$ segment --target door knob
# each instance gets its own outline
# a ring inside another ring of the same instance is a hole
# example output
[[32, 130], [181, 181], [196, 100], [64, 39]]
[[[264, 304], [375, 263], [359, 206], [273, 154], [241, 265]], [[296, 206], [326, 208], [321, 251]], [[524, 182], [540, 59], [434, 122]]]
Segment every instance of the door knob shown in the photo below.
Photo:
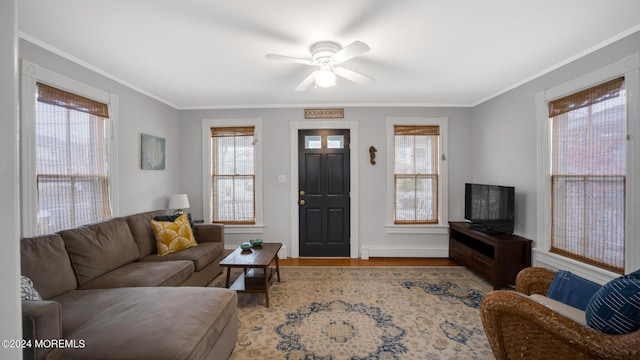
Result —
[[305, 200], [299, 200], [299, 204], [301, 205], [305, 205]]

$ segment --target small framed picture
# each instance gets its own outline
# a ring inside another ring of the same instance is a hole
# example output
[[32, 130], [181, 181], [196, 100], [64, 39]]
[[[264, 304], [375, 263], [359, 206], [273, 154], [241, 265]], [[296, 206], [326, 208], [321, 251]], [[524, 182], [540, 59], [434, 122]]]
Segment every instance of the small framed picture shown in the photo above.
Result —
[[141, 168], [144, 170], [165, 170], [165, 139], [163, 138], [143, 133], [141, 136]]

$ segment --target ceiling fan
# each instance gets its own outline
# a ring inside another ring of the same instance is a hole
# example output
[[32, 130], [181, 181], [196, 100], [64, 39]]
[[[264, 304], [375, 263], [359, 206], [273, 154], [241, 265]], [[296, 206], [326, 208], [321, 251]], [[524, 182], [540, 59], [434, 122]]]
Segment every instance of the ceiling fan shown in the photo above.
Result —
[[319, 69], [314, 71], [299, 84], [295, 87], [294, 91], [303, 91], [315, 81], [315, 84], [320, 87], [330, 87], [335, 86], [336, 75], [344, 78], [360, 85], [372, 85], [375, 81], [373, 78], [343, 67], [336, 66], [344, 62], [369, 51], [369, 46], [364, 43], [359, 41], [355, 41], [343, 48], [337, 42], [325, 41], [315, 43], [310, 46], [310, 50], [312, 59], [305, 59], [275, 54], [267, 54], [265, 58], [291, 62], [320, 67]]

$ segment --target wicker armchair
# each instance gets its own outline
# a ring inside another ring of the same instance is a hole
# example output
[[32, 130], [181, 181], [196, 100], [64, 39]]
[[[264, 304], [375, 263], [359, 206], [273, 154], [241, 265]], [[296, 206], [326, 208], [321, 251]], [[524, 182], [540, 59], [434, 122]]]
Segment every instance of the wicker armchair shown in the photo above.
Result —
[[493, 291], [485, 296], [480, 307], [483, 325], [496, 359], [640, 359], [640, 330], [624, 335], [609, 335], [589, 328], [531, 299], [526, 295], [537, 294], [545, 295], [556, 273], [547, 269], [533, 267], [522, 270], [518, 275], [516, 281], [516, 291], [504, 290]]

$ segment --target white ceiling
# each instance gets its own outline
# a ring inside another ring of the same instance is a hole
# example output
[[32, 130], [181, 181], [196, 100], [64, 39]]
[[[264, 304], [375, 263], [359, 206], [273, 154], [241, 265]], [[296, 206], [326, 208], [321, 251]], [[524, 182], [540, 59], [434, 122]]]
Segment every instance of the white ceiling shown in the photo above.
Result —
[[[114, 0], [105, 1], [69, 0], [20, 0], [20, 37], [51, 50], [179, 109], [331, 105], [419, 105], [472, 106], [640, 29], [640, 1], [634, 0], [242, 0]], [[320, 40], [335, 41], [345, 46], [356, 40], [369, 44], [371, 51], [342, 65], [375, 78], [375, 84], [365, 88], [340, 78], [334, 88], [323, 89], [311, 86], [304, 92], [293, 92], [294, 87], [315, 68], [300, 64], [264, 59], [267, 52], [310, 59], [309, 45]]]

